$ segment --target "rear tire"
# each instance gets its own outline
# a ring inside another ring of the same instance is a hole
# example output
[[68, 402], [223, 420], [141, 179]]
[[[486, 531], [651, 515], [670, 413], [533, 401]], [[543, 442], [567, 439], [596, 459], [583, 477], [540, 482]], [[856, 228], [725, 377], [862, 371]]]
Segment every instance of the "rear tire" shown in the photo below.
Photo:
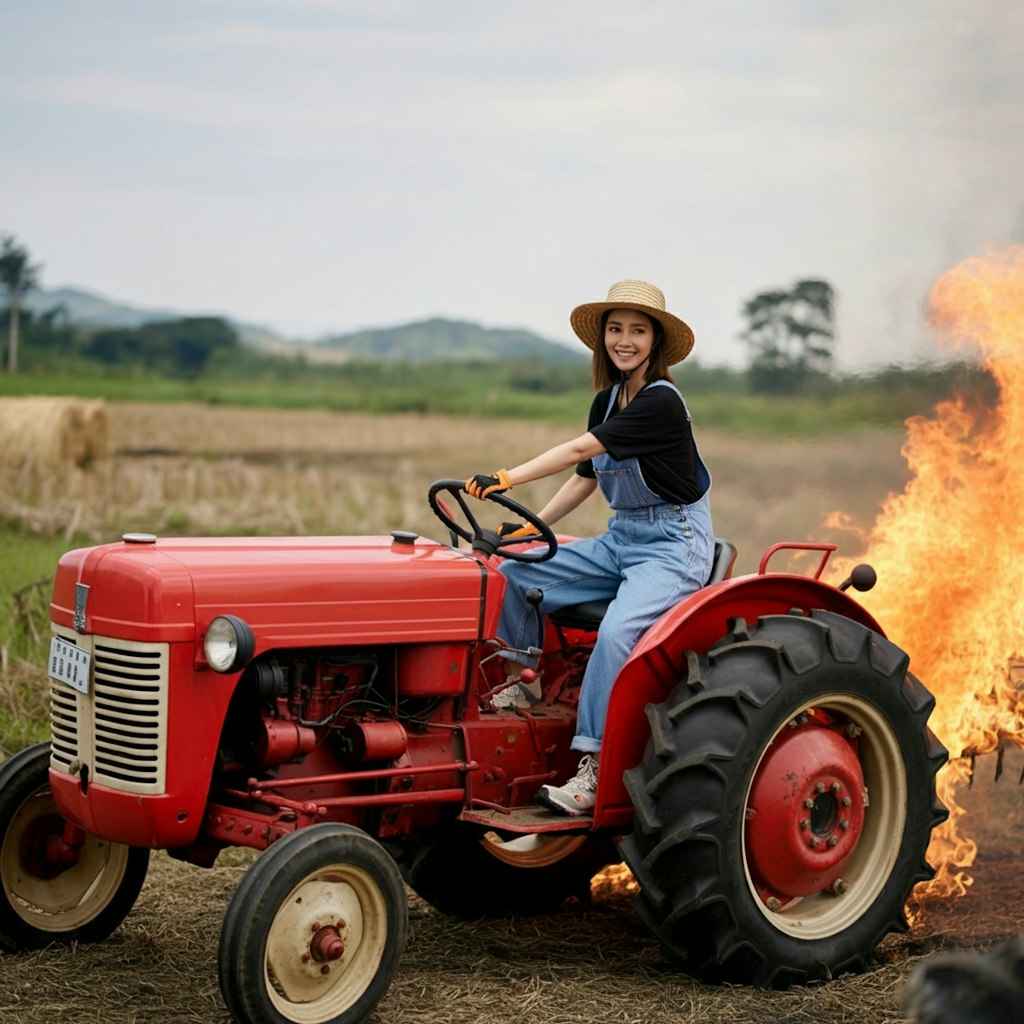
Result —
[[457, 823], [446, 829], [416, 856], [404, 874], [410, 886], [420, 896], [445, 914], [469, 920], [509, 915], [529, 916], [556, 911], [568, 898], [589, 899], [591, 878], [607, 864], [620, 861], [611, 843], [580, 834], [553, 833], [545, 834], [502, 833]]
[[689, 655], [689, 674], [664, 704], [647, 708], [652, 734], [643, 762], [625, 776], [636, 811], [635, 830], [620, 849], [640, 885], [637, 912], [686, 971], [705, 980], [783, 987], [865, 968], [883, 935], [907, 928], [903, 908], [913, 886], [934, 874], [924, 858], [932, 830], [948, 814], [935, 795], [935, 775], [948, 756], [926, 725], [935, 700], [907, 670], [908, 656], [882, 636], [851, 620], [818, 610], [810, 615], [766, 616], [748, 631], [743, 621], [705, 656]]
[[63, 842], [66, 822], [57, 809], [49, 783], [50, 744], [42, 743], [19, 752], [0, 766], [0, 948], [12, 952], [43, 947], [51, 943], [98, 942], [109, 936], [134, 906], [148, 871], [149, 850], [108, 842], [86, 833], [78, 833], [83, 845], [70, 847]]

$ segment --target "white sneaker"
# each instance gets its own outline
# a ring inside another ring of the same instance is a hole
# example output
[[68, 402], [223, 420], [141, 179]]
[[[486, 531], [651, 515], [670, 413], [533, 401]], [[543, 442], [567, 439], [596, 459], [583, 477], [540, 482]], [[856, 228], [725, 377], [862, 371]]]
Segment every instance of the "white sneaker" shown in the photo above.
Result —
[[535, 704], [541, 699], [542, 693], [541, 685], [539, 679], [531, 683], [524, 683], [518, 680], [507, 686], [493, 695], [489, 701], [492, 708], [496, 710], [513, 710], [519, 708], [526, 708]]
[[594, 808], [596, 801], [598, 763], [592, 755], [588, 754], [580, 760], [577, 774], [561, 786], [544, 785], [538, 792], [536, 796], [537, 801], [555, 811], [575, 816], [585, 814]]

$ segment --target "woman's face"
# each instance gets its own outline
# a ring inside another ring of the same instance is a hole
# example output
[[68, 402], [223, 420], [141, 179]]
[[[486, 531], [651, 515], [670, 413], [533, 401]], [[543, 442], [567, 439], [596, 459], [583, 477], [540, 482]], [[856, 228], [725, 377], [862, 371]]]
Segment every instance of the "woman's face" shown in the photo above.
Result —
[[604, 341], [605, 347], [611, 361], [620, 372], [627, 373], [645, 365], [651, 353], [655, 338], [652, 321], [646, 314], [628, 309], [615, 309], [608, 313], [605, 329]]

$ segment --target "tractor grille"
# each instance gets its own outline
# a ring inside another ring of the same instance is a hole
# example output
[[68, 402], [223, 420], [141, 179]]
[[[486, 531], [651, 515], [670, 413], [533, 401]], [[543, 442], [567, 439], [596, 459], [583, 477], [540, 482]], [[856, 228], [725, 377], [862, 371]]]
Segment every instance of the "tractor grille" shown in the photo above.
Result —
[[140, 643], [109, 638], [82, 636], [60, 629], [61, 636], [91, 650], [92, 663], [89, 693], [84, 694], [51, 680], [51, 765], [59, 771], [76, 773], [81, 766], [89, 766], [89, 780], [119, 790], [148, 794], [161, 794], [165, 788], [168, 670], [168, 645]]

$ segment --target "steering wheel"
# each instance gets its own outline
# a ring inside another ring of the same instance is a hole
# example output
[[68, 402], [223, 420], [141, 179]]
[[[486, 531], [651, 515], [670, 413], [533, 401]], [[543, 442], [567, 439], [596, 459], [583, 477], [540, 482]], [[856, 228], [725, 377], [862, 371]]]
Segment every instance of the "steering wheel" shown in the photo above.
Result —
[[[473, 550], [489, 555], [500, 553], [503, 557], [522, 562], [543, 562], [554, 556], [558, 547], [558, 542], [551, 528], [532, 511], [500, 492], [492, 492], [485, 500], [501, 506], [533, 528], [544, 546], [516, 552], [509, 548], [522, 544], [528, 537], [503, 538], [496, 531], [482, 528], [467, 502], [462, 480], [443, 479], [433, 482], [428, 491], [428, 502], [433, 512], [448, 529], [471, 544]], [[442, 491], [454, 498], [471, 529], [457, 522], [450, 508], [438, 497]]]

